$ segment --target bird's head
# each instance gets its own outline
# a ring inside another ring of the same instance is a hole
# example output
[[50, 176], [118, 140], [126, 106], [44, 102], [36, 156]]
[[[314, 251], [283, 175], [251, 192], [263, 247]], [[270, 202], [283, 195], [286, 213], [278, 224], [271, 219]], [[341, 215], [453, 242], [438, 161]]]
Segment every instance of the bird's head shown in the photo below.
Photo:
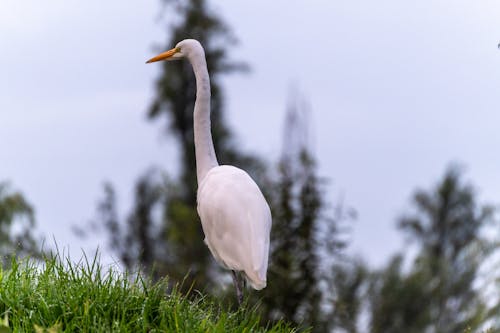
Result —
[[202, 54], [204, 53], [203, 49], [201, 45], [197, 40], [191, 39], [185, 39], [177, 44], [173, 49], [169, 50], [158, 55], [148, 60], [146, 63], [149, 63], [167, 60], [165, 61], [178, 60], [184, 58], [188, 58], [193, 54], [202, 52]]

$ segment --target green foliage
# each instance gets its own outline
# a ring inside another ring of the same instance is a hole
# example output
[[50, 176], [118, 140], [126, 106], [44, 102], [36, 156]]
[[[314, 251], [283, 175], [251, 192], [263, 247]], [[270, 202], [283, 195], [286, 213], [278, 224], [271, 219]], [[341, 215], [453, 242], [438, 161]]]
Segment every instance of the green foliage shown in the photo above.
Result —
[[321, 204], [319, 194], [315, 185], [316, 179], [308, 158], [301, 161], [287, 161], [293, 163], [299, 163], [300, 172], [291, 175], [291, 163], [281, 163], [280, 183], [274, 184], [278, 194], [270, 197], [273, 214], [273, 225], [271, 233], [271, 243], [270, 264], [268, 274], [268, 287], [263, 291], [262, 300], [266, 307], [265, 312], [272, 319], [287, 318], [299, 324], [310, 325], [319, 321], [321, 296], [317, 271], [320, 266], [319, 254], [315, 251], [317, 227], [314, 215], [306, 214], [306, 210], [313, 210], [309, 213], [318, 214], [318, 208]]
[[363, 290], [369, 277], [369, 273], [368, 269], [363, 262], [351, 258], [345, 262], [341, 262], [335, 265], [333, 269], [333, 276], [329, 285], [332, 295], [328, 302], [332, 308], [328, 324], [329, 328], [339, 328], [344, 330], [345, 332], [354, 333], [358, 332], [358, 327], [361, 311], [364, 305]]
[[[306, 142], [299, 140], [286, 140], [285, 149], [281, 160], [276, 181], [270, 181], [265, 188], [273, 214], [273, 224], [271, 235], [270, 263], [268, 273], [268, 286], [256, 295], [262, 303], [262, 313], [267, 320], [277, 320], [285, 318], [297, 325], [312, 327], [312, 332], [324, 332], [333, 327], [335, 314], [333, 306], [325, 307], [328, 303], [342, 300], [346, 306], [345, 311], [349, 311], [349, 316], [353, 317], [355, 309], [351, 308], [346, 293], [339, 297], [342, 292], [337, 292], [335, 279], [341, 270], [340, 265], [333, 265], [333, 259], [340, 259], [340, 252], [346, 245], [339, 230], [346, 217], [341, 206], [336, 216], [332, 217], [329, 213], [324, 191], [325, 180], [317, 176], [316, 166]], [[306, 111], [298, 105], [291, 105], [287, 113], [285, 130], [286, 136], [296, 138], [305, 138]]]
[[33, 234], [33, 229], [35, 225], [34, 215], [32, 206], [28, 202], [21, 193], [12, 191], [6, 183], [0, 183], [0, 254], [3, 265], [8, 265], [10, 261], [10, 257], [14, 255], [23, 256], [28, 255], [39, 256], [41, 246], [36, 240]]
[[402, 271], [402, 257], [396, 257], [386, 269], [375, 275], [371, 288], [371, 324], [373, 332], [421, 332], [428, 331], [442, 333], [462, 332], [468, 329], [474, 331], [479, 330], [488, 318], [494, 318], [498, 316], [489, 312], [485, 302], [474, 285], [479, 276], [479, 269], [497, 245], [482, 237], [482, 232], [486, 226], [498, 224], [494, 217], [495, 210], [491, 207], [477, 204], [473, 187], [463, 182], [458, 168], [450, 168], [436, 188], [429, 192], [420, 190], [415, 193], [413, 200], [415, 212], [400, 219], [399, 226], [412, 239], [416, 241], [420, 251], [414, 260], [408, 274]]
[[194, 300], [183, 297], [176, 289], [169, 290], [165, 280], [153, 284], [139, 275], [134, 277], [123, 274], [113, 270], [104, 271], [95, 258], [91, 261], [85, 260], [78, 264], [72, 264], [68, 261], [62, 262], [57, 256], [43, 261], [43, 267], [31, 261], [13, 261], [10, 270], [0, 270], [0, 314], [3, 320], [0, 324], [0, 332], [64, 332], [259, 332], [294, 332], [297, 331], [282, 322], [272, 326], [262, 327], [255, 309], [244, 309], [234, 312], [228, 312], [214, 304], [209, 298], [198, 295]]
[[421, 272], [412, 272], [406, 277], [402, 271], [402, 267], [403, 257], [397, 256], [392, 259], [387, 268], [375, 275], [371, 287], [371, 331], [374, 333], [393, 333], [402, 332], [415, 333], [424, 332], [426, 327], [430, 322], [430, 315], [427, 307], [432, 295], [426, 290], [425, 285], [429, 281], [427, 276]]
[[[434, 191], [428, 193], [419, 189], [415, 194], [413, 200], [417, 213], [403, 217], [399, 222], [399, 226], [408, 236], [419, 244], [423, 255], [435, 258], [442, 258], [450, 262], [459, 262], [463, 260], [462, 256], [466, 252], [470, 252], [471, 248], [477, 245], [488, 245], [481, 238], [480, 231], [482, 227], [494, 223], [494, 209], [490, 206], [479, 206], [476, 202], [476, 197], [472, 185], [464, 184], [460, 178], [460, 170], [456, 167], [452, 167], [446, 173], [443, 179]], [[439, 265], [432, 268], [434, 274], [438, 274]]]

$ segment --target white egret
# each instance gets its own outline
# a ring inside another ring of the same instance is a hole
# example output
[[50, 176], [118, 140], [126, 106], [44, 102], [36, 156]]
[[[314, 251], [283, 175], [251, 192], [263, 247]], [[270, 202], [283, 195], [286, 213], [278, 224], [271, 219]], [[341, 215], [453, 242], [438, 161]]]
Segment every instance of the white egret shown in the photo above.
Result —
[[231, 165], [218, 165], [211, 134], [210, 119], [210, 82], [204, 50], [200, 43], [193, 39], [187, 39], [180, 42], [172, 49], [158, 55], [146, 62], [149, 63], [164, 60], [174, 60], [186, 58], [191, 62], [196, 81], [196, 99], [194, 109], [194, 139], [198, 187], [197, 194], [197, 210], [200, 217], [205, 238], [205, 242], [218, 263], [224, 267], [231, 270], [237, 293], [238, 301], [240, 304], [243, 296], [238, 279], [237, 272], [242, 272], [246, 279], [254, 289], [259, 290], [266, 286], [266, 276], [268, 263], [269, 243], [271, 224], [271, 213], [268, 205], [258, 186], [254, 181], [245, 171]]

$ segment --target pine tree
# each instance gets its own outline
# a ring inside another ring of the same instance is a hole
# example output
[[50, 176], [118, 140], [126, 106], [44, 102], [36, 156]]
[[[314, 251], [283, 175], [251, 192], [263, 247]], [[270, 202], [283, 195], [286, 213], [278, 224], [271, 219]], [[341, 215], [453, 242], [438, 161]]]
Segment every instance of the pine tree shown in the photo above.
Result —
[[33, 229], [35, 225], [34, 212], [32, 206], [24, 197], [21, 193], [12, 191], [7, 183], [0, 183], [0, 254], [3, 266], [8, 265], [12, 256], [24, 256], [28, 255], [35, 258], [41, 256], [41, 246], [33, 234]]
[[418, 245], [419, 251], [408, 273], [402, 272], [401, 259], [394, 259], [389, 267], [378, 276], [373, 285], [372, 294], [372, 332], [431, 332], [442, 333], [463, 332], [467, 329], [474, 331], [478, 330], [488, 316], [486, 304], [473, 285], [477, 281], [479, 268], [494, 249], [494, 243], [482, 237], [482, 231], [488, 225], [498, 223], [495, 219], [494, 210], [491, 206], [478, 204], [473, 186], [462, 182], [460, 170], [453, 166], [447, 171], [442, 180], [432, 191], [417, 191], [413, 198], [415, 211], [401, 218], [398, 226]]
[[268, 272], [268, 286], [258, 295], [265, 320], [275, 321], [285, 319], [303, 327], [312, 327], [313, 332], [326, 332], [332, 325], [333, 308], [325, 306], [333, 297], [334, 274], [339, 271], [334, 269], [332, 257], [339, 257], [340, 251], [346, 246], [340, 227], [346, 216], [342, 213], [333, 218], [328, 212], [328, 203], [325, 198], [324, 179], [318, 177], [315, 162], [310, 151], [307, 135], [308, 125], [308, 109], [306, 104], [299, 99], [291, 102], [288, 108], [285, 127], [284, 149], [278, 169], [277, 181], [271, 181], [267, 188], [272, 190], [268, 195], [273, 215], [273, 224], [271, 235], [270, 265]]

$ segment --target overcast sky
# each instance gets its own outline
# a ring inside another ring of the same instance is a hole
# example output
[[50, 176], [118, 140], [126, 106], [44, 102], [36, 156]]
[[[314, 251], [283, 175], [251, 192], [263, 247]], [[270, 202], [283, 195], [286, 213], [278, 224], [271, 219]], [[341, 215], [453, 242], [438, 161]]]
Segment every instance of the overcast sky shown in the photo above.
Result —
[[[235, 59], [247, 61], [253, 70], [249, 75], [234, 75], [224, 80], [227, 91], [227, 117], [243, 148], [266, 156], [271, 163], [277, 159], [282, 149], [282, 131], [285, 108], [291, 83], [298, 85], [312, 107], [311, 139], [322, 174], [331, 180], [327, 200], [332, 201], [340, 194], [360, 214], [354, 228], [351, 252], [363, 254], [374, 265], [383, 264], [391, 253], [404, 245], [394, 227], [396, 218], [407, 209], [410, 196], [416, 187], [430, 188], [439, 178], [450, 161], [460, 161], [466, 166], [467, 176], [477, 187], [482, 200], [500, 203], [500, 49], [500, 2], [496, 0], [424, 0], [413, 2], [394, 0], [248, 1], [217, 1], [215, 8], [233, 29], [241, 44], [233, 53]], [[159, 165], [171, 171], [176, 170], [176, 156], [172, 140], [165, 140], [161, 123], [146, 122], [145, 114], [154, 93], [154, 81], [161, 67], [143, 63], [158, 51], [153, 45], [164, 45], [168, 16], [160, 17], [160, 0], [123, 1], [69, 0], [2, 0], [0, 9], [0, 180], [9, 180], [14, 187], [22, 191], [35, 206], [39, 231], [74, 253], [91, 247], [71, 234], [71, 225], [84, 223], [93, 217], [104, 179], [116, 184], [122, 214], [129, 208], [134, 180], [151, 165]]]

